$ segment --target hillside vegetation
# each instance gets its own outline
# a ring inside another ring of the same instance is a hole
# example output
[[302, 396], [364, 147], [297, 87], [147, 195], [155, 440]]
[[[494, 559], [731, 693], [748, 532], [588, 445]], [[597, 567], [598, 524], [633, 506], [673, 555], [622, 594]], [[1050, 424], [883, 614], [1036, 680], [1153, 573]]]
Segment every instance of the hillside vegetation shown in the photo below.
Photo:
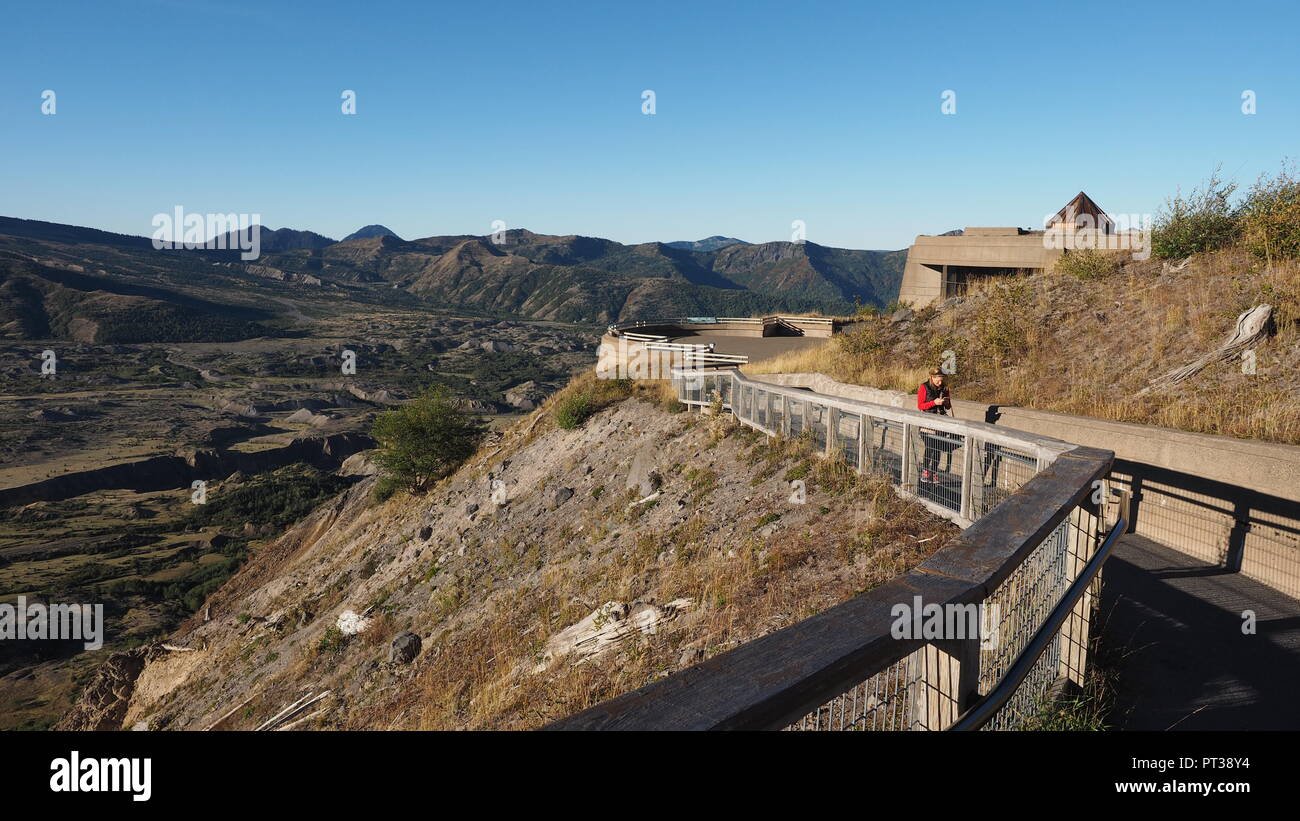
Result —
[[[195, 617], [169, 640], [194, 652], [163, 654], [144, 666], [128, 705], [87, 698], [62, 726], [76, 728], [126, 726], [144, 720], [151, 729], [252, 728], [308, 692], [331, 692], [304, 728], [530, 728], [542, 725], [825, 609], [913, 567], [947, 542], [957, 527], [898, 497], [885, 482], [860, 478], [839, 462], [814, 457], [805, 441], [771, 441], [721, 418], [685, 413], [653, 385], [582, 378], [426, 494], [374, 503], [369, 479], [320, 509], [255, 556]], [[391, 642], [408, 630], [420, 639], [413, 660], [389, 650]], [[97, 695], [125, 662], [118, 658], [86, 691]], [[806, 482], [805, 503], [792, 502], [790, 482]], [[582, 410], [560, 427], [556, 416], [577, 404]]]
[[[929, 368], [943, 365], [949, 351], [956, 398], [1018, 406], [1300, 445], [1300, 257], [1300, 182], [1285, 169], [1280, 175], [1261, 179], [1239, 203], [1232, 200], [1233, 189], [1214, 179], [1189, 195], [1172, 197], [1155, 224], [1152, 260], [1134, 260], [1125, 255], [1078, 252], [1065, 256], [1053, 272], [997, 278], [976, 283], [967, 296], [917, 310], [885, 315], [865, 312], [859, 325], [824, 346], [749, 366], [753, 372], [820, 371], [842, 381], [914, 392]], [[1232, 333], [1238, 315], [1262, 303], [1273, 307], [1273, 334], [1253, 348], [1253, 369], [1240, 357], [1211, 365], [1184, 382], [1139, 395], [1153, 380], [1217, 348]]]

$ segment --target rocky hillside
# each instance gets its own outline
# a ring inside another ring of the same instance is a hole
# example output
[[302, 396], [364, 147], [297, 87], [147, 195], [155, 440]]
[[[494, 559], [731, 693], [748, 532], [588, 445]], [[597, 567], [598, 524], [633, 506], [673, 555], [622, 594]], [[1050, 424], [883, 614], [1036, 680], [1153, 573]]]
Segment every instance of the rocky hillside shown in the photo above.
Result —
[[[613, 403], [571, 431], [555, 428], [550, 411], [565, 393], [519, 424], [425, 497], [372, 501], [372, 480], [363, 481], [309, 516], [255, 556], [168, 641], [111, 657], [61, 726], [79, 729], [145, 726], [151, 729], [256, 728], [296, 702], [302, 708], [281, 722], [300, 728], [533, 728], [810, 615], [910, 568], [944, 544], [956, 528], [896, 496], [885, 484], [858, 478], [833, 461], [812, 458], [802, 443], [774, 443], [719, 418], [676, 412], [654, 388], [588, 381], [568, 389], [594, 391]], [[792, 504], [790, 482], [807, 482], [806, 504]]]
[[884, 306], [897, 296], [905, 253], [833, 249], [811, 243], [701, 243], [701, 250], [658, 243], [628, 246], [594, 237], [541, 235], [520, 229], [499, 236], [436, 236], [406, 241], [381, 226], [367, 226], [341, 243], [308, 231], [261, 229], [261, 257], [243, 261], [237, 250], [154, 250], [149, 239], [69, 226], [0, 217], [0, 288], [7, 298], [0, 310], [0, 335], [17, 339], [56, 337], [90, 342], [231, 340], [275, 333], [270, 321], [284, 318], [284, 299], [423, 307], [597, 324], [650, 315], [749, 315], [776, 311], [846, 313], [857, 303]]
[[84, 343], [124, 343], [170, 341], [198, 342], [239, 340], [274, 334], [275, 330], [259, 321], [273, 318], [271, 312], [190, 298], [177, 293], [141, 291], [118, 287], [109, 280], [57, 265], [7, 258], [0, 249], [0, 339], [18, 340], [55, 338]]
[[714, 251], [727, 246], [736, 244], [749, 245], [745, 241], [734, 238], [719, 235], [715, 235], [696, 241], [677, 241], [666, 243], [669, 247], [697, 251]]
[[[195, 252], [179, 250], [155, 250], [148, 239], [47, 223], [0, 218], [0, 340], [57, 339], [89, 343], [180, 342], [231, 341], [278, 334], [276, 296], [287, 297], [307, 285], [307, 278], [252, 265], [236, 267], [237, 252]], [[321, 289], [307, 286], [315, 296]]]
[[383, 236], [391, 236], [401, 238], [394, 232], [385, 226], [377, 224], [367, 225], [344, 237], [344, 241], [358, 239], [362, 239]]
[[833, 249], [811, 243], [707, 243], [708, 251], [661, 243], [627, 246], [607, 240], [577, 236], [550, 236], [512, 229], [497, 242], [488, 237], [433, 237], [407, 242], [388, 236], [342, 242], [325, 250], [321, 275], [357, 281], [382, 279], [438, 303], [570, 321], [615, 321], [647, 308], [660, 315], [699, 313], [726, 315], [776, 309], [842, 311], [855, 301], [883, 306], [897, 295], [905, 253]]

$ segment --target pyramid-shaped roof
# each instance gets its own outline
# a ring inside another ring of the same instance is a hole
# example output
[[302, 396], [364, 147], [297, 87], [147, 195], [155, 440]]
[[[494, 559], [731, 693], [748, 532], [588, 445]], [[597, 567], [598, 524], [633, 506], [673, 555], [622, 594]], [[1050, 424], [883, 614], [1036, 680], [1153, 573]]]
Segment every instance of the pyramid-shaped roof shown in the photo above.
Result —
[[1091, 217], [1091, 227], [1104, 229], [1108, 231], [1114, 228], [1114, 221], [1085, 193], [1081, 191], [1059, 211], [1047, 220], [1047, 228], [1059, 223], [1076, 224], [1080, 216], [1087, 215]]

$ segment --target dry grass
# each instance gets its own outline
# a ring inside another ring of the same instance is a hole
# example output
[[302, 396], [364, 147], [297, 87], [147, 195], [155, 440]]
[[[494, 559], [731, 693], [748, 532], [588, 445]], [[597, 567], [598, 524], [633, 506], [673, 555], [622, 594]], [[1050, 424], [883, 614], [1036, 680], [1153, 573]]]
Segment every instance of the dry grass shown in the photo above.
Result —
[[[810, 616], [906, 571], [942, 547], [957, 529], [894, 493], [884, 479], [861, 477], [837, 460], [815, 458], [805, 440], [772, 440], [738, 429], [725, 444], [753, 469], [740, 468], [784, 488], [786, 471], [804, 467], [809, 504], [795, 514], [778, 493], [755, 491], [756, 502], [728, 522], [703, 504], [679, 525], [661, 529], [625, 512], [627, 497], [612, 493], [609, 505], [588, 510], [570, 533], [571, 555], [549, 558], [529, 582], [509, 589], [469, 589], [464, 601], [484, 601], [482, 615], [460, 625], [454, 612], [418, 679], [395, 695], [395, 700], [349, 719], [365, 726], [412, 726], [406, 715], [421, 729], [522, 729], [536, 727], [642, 685], [682, 667], [684, 650], [690, 664]], [[608, 601], [665, 603], [680, 598], [692, 599], [695, 608], [651, 635], [636, 636], [605, 656], [585, 661], [562, 657], [537, 673], [547, 638]], [[703, 487], [706, 500], [718, 476], [685, 469], [665, 478], [666, 495]], [[596, 525], [629, 529], [612, 546]], [[593, 567], [593, 553], [608, 551], [608, 561]], [[915, 534], [937, 532], [942, 537], [922, 543]]]
[[[748, 373], [820, 371], [840, 381], [913, 392], [928, 368], [940, 364], [945, 351], [953, 351], [957, 364], [953, 390], [959, 399], [1026, 407], [1266, 441], [1300, 444], [1300, 404], [1294, 401], [1300, 382], [1300, 261], [1265, 263], [1238, 249], [1195, 256], [1182, 272], [1166, 272], [1157, 260], [1090, 267], [1086, 278], [1070, 272], [995, 278], [974, 284], [965, 300], [946, 310], [924, 309], [909, 323], [893, 324], [886, 318], [871, 320], [822, 346], [785, 355], [744, 368]], [[1229, 335], [1238, 314], [1262, 302], [1274, 306], [1277, 334], [1256, 348], [1256, 373], [1243, 373], [1241, 361], [1214, 364], [1183, 384], [1141, 398], [1134, 395], [1156, 377], [1217, 347]]]
[[835, 340], [830, 340], [824, 345], [786, 353], [741, 367], [742, 372], [751, 374], [820, 372], [845, 382], [893, 390], [914, 390], [924, 379], [930, 365], [911, 365], [878, 359], [860, 360], [844, 353]]
[[487, 440], [466, 463], [466, 469], [479, 476], [494, 466], [518, 453], [547, 431], [555, 428], [557, 411], [578, 397], [584, 397], [592, 414], [624, 399], [633, 397], [655, 405], [669, 412], [680, 412], [686, 408], [680, 403], [670, 380], [599, 379], [593, 371], [583, 371], [573, 377], [563, 389], [546, 398], [540, 407], [522, 421], [505, 431], [500, 438]]

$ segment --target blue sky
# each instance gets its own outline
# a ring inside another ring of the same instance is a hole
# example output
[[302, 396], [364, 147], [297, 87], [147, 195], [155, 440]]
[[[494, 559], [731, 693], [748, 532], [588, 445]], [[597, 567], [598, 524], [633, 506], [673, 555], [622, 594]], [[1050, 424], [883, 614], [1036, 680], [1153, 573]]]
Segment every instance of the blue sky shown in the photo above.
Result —
[[[1300, 154], [1300, 11], [1290, 2], [1093, 4], [983, 3], [511, 3], [280, 2], [155, 0], [82, 2], [9, 3], [0, 53], [0, 214], [149, 235], [157, 212], [260, 213], [264, 225], [314, 230], [338, 238], [367, 223], [383, 223], [405, 237], [491, 232], [493, 220], [546, 233], [592, 235], [630, 243], [730, 235], [753, 241], [789, 240], [793, 220], [803, 220], [809, 241], [851, 248], [904, 248], [915, 235], [969, 225], [1035, 225], [1083, 188], [1110, 213], [1150, 213], [1179, 186], [1192, 187], [1221, 163], [1224, 175], [1244, 183]], [[356, 91], [357, 115], [342, 115], [340, 94]], [[57, 114], [41, 114], [41, 92], [56, 91]], [[1243, 115], [1241, 94], [1256, 92], [1257, 114]], [[956, 93], [956, 114], [941, 114], [943, 91]], [[645, 89], [656, 94], [656, 114], [641, 113]]]

